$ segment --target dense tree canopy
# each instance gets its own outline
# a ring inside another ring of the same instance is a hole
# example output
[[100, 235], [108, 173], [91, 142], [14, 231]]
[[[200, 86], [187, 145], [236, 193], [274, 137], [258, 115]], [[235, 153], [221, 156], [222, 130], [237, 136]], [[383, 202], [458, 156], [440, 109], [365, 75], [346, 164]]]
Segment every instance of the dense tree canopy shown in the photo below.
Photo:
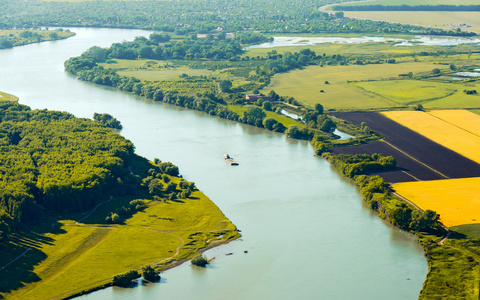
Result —
[[27, 106], [12, 102], [0, 102], [0, 236], [4, 235], [6, 224], [39, 221], [44, 210], [61, 211], [81, 211], [91, 208], [106, 196], [106, 192], [115, 189], [118, 184], [118, 178], [122, 178], [126, 182], [125, 164], [134, 153], [134, 147], [132, 143], [104, 126], [87, 119], [79, 119], [68, 113], [43, 110], [32, 110]]
[[331, 14], [318, 11], [320, 7], [327, 4], [351, 1], [349, 0], [286, 0], [282, 1], [268, 0], [241, 0], [237, 1], [219, 0], [199, 0], [159, 1], [153, 0], [133, 1], [51, 1], [31, 0], [27, 1], [3, 0], [0, 4], [0, 28], [36, 28], [42, 26], [79, 26], [133, 28], [146, 28], [155, 30], [173, 32], [177, 34], [198, 33], [206, 34], [226, 30], [232, 32], [257, 30], [271, 33], [304, 32], [316, 33], [325, 32], [370, 32], [409, 33], [423, 31], [430, 33], [459, 34], [459, 33], [407, 25], [346, 18], [339, 14]]

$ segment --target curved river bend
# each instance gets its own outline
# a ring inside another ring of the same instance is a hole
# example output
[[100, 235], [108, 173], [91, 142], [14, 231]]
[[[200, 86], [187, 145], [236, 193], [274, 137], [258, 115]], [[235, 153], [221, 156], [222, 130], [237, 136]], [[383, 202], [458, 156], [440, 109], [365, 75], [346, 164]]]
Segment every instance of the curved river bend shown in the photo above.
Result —
[[[67, 40], [28, 45], [0, 52], [0, 90], [20, 96], [20, 102], [32, 107], [68, 111], [79, 117], [91, 118], [94, 112], [109, 112], [120, 120], [124, 127], [121, 134], [133, 141], [139, 154], [151, 159], [156, 157], [178, 164], [184, 177], [195, 182], [242, 231], [242, 239], [207, 252], [208, 257], [217, 256], [216, 260], [206, 269], [193, 268], [189, 263], [163, 273], [161, 283], [142, 285], [132, 289], [110, 288], [82, 297], [88, 300], [129, 299], [345, 299], [417, 299], [427, 272], [427, 264], [421, 248], [412, 236], [386, 224], [362, 204], [360, 195], [352, 184], [343, 180], [324, 160], [314, 157], [312, 149], [307, 143], [289, 140], [281, 135], [211, 117], [205, 114], [151, 102], [124, 93], [82, 82], [64, 72], [63, 62], [70, 57], [79, 55], [94, 44], [105, 47], [122, 40], [130, 40], [139, 35], [147, 35], [151, 32], [128, 30], [73, 28], [78, 35]], [[223, 153], [230, 153], [240, 164], [237, 168], [225, 164]]]

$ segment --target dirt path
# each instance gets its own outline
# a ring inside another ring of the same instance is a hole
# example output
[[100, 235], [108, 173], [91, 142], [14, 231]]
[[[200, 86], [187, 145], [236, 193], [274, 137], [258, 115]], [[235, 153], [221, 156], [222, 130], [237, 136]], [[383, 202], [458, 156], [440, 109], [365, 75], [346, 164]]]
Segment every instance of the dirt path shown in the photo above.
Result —
[[10, 265], [12, 264], [19, 259], [24, 256], [27, 252], [31, 250], [30, 246], [29, 248], [27, 248], [24, 252], [8, 263], [1, 268], [0, 267], [0, 271], [4, 270], [6, 268]]
[[[73, 226], [94, 228], [111, 229], [132, 228], [137, 229], [154, 231], [171, 235], [177, 238], [180, 242], [176, 249], [175, 253], [173, 255], [155, 263], [154, 264], [158, 265], [171, 260], [175, 259], [179, 254], [181, 247], [185, 244], [185, 240], [180, 236], [174, 233], [168, 231], [156, 229], [137, 226], [130, 226], [126, 225], [116, 226], [97, 226], [93, 225], [81, 224], [77, 222], [76, 224], [62, 224], [65, 226]], [[60, 295], [49, 299], [58, 299], [66, 296], [71, 295], [76, 292], [79, 292], [87, 289], [91, 287], [100, 286], [110, 283], [112, 279], [105, 279], [95, 283], [66, 292]], [[208, 232], [216, 232], [223, 231], [226, 229], [216, 229], [218, 230], [205, 231]]]
[[449, 177], [438, 171], [426, 164], [415, 158], [407, 153], [396, 147], [390, 143], [384, 140], [382, 141], [387, 144], [391, 147], [400, 152], [411, 159], [423, 166], [432, 171], [445, 178], [446, 179], [450, 179]]
[[84, 220], [93, 214], [98, 208], [99, 207], [104, 204], [111, 201], [113, 198], [113, 196], [110, 196], [109, 200], [104, 201], [100, 203], [94, 208], [90, 211], [86, 213], [88, 214], [86, 215], [82, 218], [75, 222], [77, 223], [77, 224]]

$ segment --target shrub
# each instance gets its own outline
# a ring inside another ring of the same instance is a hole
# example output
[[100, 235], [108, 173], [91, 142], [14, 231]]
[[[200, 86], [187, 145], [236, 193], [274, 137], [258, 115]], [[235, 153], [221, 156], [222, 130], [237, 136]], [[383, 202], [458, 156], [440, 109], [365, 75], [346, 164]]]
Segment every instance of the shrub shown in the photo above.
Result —
[[113, 285], [123, 287], [125, 287], [131, 284], [132, 280], [133, 280], [140, 277], [138, 271], [134, 270], [130, 270], [126, 272], [121, 274], [115, 275], [113, 278]]
[[161, 277], [155, 270], [154, 268], [148, 265], [142, 268], [142, 277], [147, 280], [150, 281], [158, 281]]
[[199, 255], [195, 257], [191, 260], [191, 262], [193, 265], [201, 267], [205, 267], [208, 262], [207, 258], [203, 255]]

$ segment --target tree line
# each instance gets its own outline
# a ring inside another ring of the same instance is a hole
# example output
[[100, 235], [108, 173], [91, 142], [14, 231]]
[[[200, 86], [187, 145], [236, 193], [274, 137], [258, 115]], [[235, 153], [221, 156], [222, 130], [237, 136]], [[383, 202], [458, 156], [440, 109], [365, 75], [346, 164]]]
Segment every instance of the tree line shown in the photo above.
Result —
[[365, 154], [359, 154], [353, 155], [345, 154], [333, 155], [325, 152], [322, 156], [328, 160], [337, 169], [345, 176], [353, 179], [359, 188], [363, 198], [369, 205], [373, 209], [379, 212], [380, 217], [388, 220], [393, 224], [407, 231], [426, 232], [437, 234], [445, 232], [439, 221], [440, 217], [436, 212], [427, 209], [425, 212], [413, 209], [404, 202], [393, 197], [389, 188], [389, 184], [381, 177], [377, 175], [369, 177], [368, 173], [394, 169], [396, 166], [396, 160], [391, 156], [386, 156], [376, 153], [371, 155]]

